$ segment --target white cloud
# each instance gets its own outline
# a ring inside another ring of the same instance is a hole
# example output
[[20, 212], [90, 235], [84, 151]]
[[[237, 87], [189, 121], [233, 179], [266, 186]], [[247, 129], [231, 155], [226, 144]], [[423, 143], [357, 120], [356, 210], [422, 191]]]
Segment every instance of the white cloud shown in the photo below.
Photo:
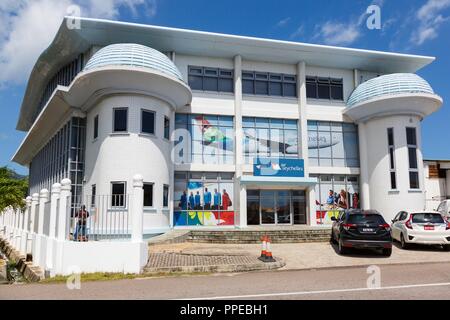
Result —
[[298, 38], [304, 34], [304, 26], [302, 25], [298, 27], [290, 36], [291, 39], [295, 39]]
[[283, 27], [289, 23], [291, 19], [292, 18], [289, 17], [285, 18], [277, 22], [276, 27]]
[[81, 15], [85, 17], [106, 18], [110, 19], [118, 18], [120, 8], [126, 8], [135, 15], [141, 14], [150, 17], [156, 15], [156, 0], [147, 1], [143, 0], [1, 0], [0, 5], [0, 71], [0, 87], [4, 87], [10, 84], [22, 84], [27, 80], [30, 72], [38, 56], [46, 49], [53, 39], [61, 23], [64, 16], [68, 14], [68, 7], [75, 4], [81, 6]]
[[316, 27], [316, 34], [315, 38], [320, 39], [324, 43], [330, 45], [347, 45], [351, 44], [357, 40], [361, 36], [360, 27], [359, 23], [344, 23], [332, 21], [328, 21], [321, 25]]
[[416, 45], [421, 45], [426, 42], [430, 40], [434, 39], [438, 37], [438, 31], [441, 25], [447, 21], [449, 21], [450, 17], [444, 17], [442, 11], [450, 7], [450, 0], [429, 0], [421, 7], [420, 7], [416, 14], [416, 18], [418, 21], [419, 25], [413, 32], [410, 39], [411, 42]]

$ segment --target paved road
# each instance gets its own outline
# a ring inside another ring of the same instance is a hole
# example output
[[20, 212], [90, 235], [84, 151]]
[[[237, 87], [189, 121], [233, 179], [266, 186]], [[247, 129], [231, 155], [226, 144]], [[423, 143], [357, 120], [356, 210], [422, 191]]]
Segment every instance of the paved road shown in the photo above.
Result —
[[381, 278], [381, 289], [368, 289], [367, 282], [369, 275], [365, 267], [271, 272], [259, 272], [239, 274], [221, 274], [204, 276], [174, 277], [81, 283], [81, 290], [68, 290], [65, 284], [0, 285], [0, 299], [156, 299], [314, 299], [433, 299], [450, 299], [450, 263], [421, 264], [411, 265], [386, 265], [380, 266]]

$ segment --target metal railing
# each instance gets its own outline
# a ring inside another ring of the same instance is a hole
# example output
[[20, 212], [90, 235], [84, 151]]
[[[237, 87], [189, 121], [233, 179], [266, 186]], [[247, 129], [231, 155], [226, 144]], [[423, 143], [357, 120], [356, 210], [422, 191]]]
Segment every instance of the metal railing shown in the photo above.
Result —
[[131, 222], [129, 216], [130, 195], [98, 195], [96, 196], [74, 197], [72, 202], [68, 202], [71, 206], [69, 220], [69, 238], [74, 241], [80, 242], [91, 241], [100, 241], [125, 240], [131, 238]]

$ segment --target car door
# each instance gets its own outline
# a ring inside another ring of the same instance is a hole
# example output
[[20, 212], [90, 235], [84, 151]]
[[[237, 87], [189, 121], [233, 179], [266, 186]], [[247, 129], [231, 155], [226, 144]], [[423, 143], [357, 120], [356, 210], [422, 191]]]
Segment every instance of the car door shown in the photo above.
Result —
[[[401, 214], [397, 222], [396, 223], [396, 240], [400, 241], [400, 237], [403, 232], [405, 232], [405, 224], [408, 218], [408, 213], [406, 212], [401, 212]], [[406, 237], [406, 232], [405, 235]]]
[[338, 217], [336, 221], [333, 224], [333, 230], [334, 234], [336, 237], [336, 239], [339, 239], [340, 233], [340, 227], [345, 217], [345, 212], [341, 212]]
[[403, 212], [402, 211], [398, 213], [392, 221], [391, 227], [392, 231], [392, 237], [397, 240], [399, 237], [399, 228], [398, 230], [399, 225], [398, 223], [401, 215], [402, 215]]

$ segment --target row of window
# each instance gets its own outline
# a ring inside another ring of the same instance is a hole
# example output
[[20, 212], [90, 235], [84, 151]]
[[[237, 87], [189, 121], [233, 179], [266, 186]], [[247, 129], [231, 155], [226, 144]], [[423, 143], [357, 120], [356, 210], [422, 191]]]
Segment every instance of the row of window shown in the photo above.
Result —
[[[113, 132], [115, 133], [128, 132], [128, 108], [113, 108]], [[141, 133], [148, 134], [155, 134], [155, 123], [156, 113], [153, 111], [142, 109], [141, 112]], [[165, 116], [163, 126], [163, 134], [164, 138], [168, 140], [170, 137], [170, 119]], [[99, 117], [97, 114], [94, 118], [94, 122], [93, 139], [98, 138], [99, 132]]]
[[[242, 73], [242, 90], [243, 94], [285, 97], [297, 97], [297, 76], [289, 74], [250, 71], [244, 70]], [[214, 92], [221, 92], [234, 93], [234, 71], [230, 69], [226, 69], [197, 66], [188, 66], [188, 82], [191, 89], [196, 90]], [[306, 88], [307, 98], [322, 99], [342, 101], [344, 97], [343, 90], [343, 79], [320, 77], [306, 76]]]
[[[111, 182], [111, 198], [110, 202], [111, 208], [123, 208], [127, 207], [126, 182]], [[143, 205], [145, 208], [149, 208], [153, 207], [153, 200], [154, 198], [153, 193], [154, 187], [154, 183], [148, 183], [144, 182], [143, 188], [144, 194], [143, 201]], [[163, 199], [162, 203], [164, 208], [167, 208], [169, 205], [169, 185], [163, 185]], [[96, 206], [96, 185], [91, 185], [91, 206], [94, 207]]]
[[[407, 143], [409, 162], [409, 179], [410, 189], [420, 189], [419, 174], [418, 170], [417, 147], [417, 137], [416, 128], [407, 127], [406, 130]], [[391, 190], [397, 190], [396, 168], [395, 155], [395, 145], [394, 128], [388, 128], [387, 133], [388, 142], [389, 162], [390, 178]]]

